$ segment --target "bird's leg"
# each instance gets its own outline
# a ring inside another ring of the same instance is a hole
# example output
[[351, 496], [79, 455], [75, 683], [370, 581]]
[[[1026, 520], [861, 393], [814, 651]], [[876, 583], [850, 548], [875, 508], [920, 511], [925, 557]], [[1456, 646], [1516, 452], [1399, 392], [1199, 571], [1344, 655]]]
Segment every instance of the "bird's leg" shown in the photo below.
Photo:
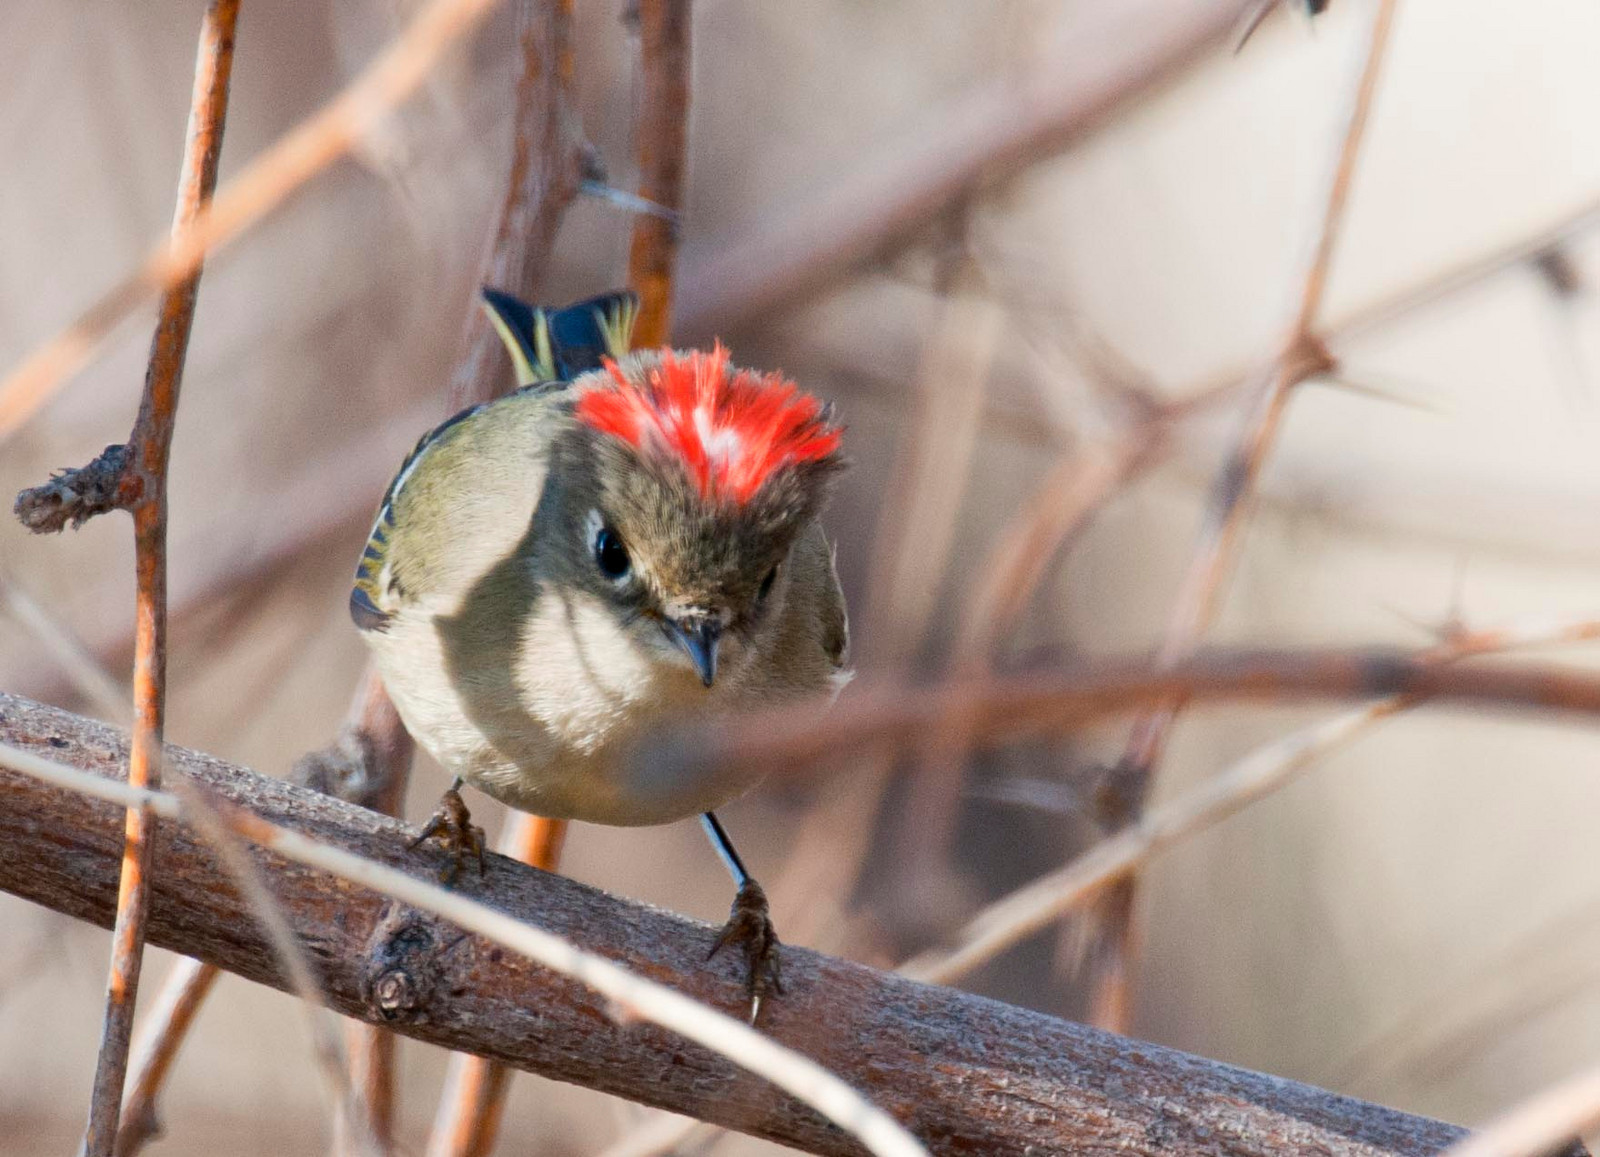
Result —
[[432, 837], [451, 857], [440, 873], [441, 883], [452, 884], [459, 875], [462, 864], [469, 854], [476, 857], [480, 878], [485, 874], [485, 836], [482, 828], [472, 824], [469, 810], [459, 793], [464, 781], [457, 776], [441, 798], [436, 810], [409, 846], [414, 849]]
[[741, 951], [746, 963], [746, 987], [750, 1000], [749, 1023], [755, 1023], [766, 992], [781, 993], [780, 944], [771, 922], [768, 903], [763, 889], [746, 871], [726, 832], [712, 812], [702, 814], [702, 826], [739, 887], [728, 920], [708, 954], [708, 960], [727, 946], [735, 946]]

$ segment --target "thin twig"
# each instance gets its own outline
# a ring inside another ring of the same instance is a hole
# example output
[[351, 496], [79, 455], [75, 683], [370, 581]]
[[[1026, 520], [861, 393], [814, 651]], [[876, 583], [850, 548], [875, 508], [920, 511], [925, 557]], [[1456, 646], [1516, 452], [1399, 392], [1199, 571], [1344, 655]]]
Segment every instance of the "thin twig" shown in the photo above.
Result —
[[[1192, 561], [1186, 573], [1157, 656], [1163, 665], [1190, 655], [1210, 623], [1237, 556], [1260, 472], [1275, 442], [1295, 385], [1332, 365], [1314, 330], [1321, 306], [1394, 17], [1397, 0], [1379, 0], [1346, 118], [1341, 125], [1332, 173], [1290, 323], [1272, 371], [1215, 483]], [[1134, 951], [1133, 883], [1127, 880], [1106, 898], [1107, 910], [1093, 984], [1097, 1024], [1118, 1030], [1127, 1024], [1130, 998], [1128, 978]], [[1140, 813], [1178, 713], [1174, 706], [1166, 705], [1134, 722], [1127, 747], [1104, 792], [1112, 823]]]
[[[663, 1026], [723, 1056], [781, 1088], [860, 1140], [869, 1151], [888, 1157], [925, 1157], [925, 1150], [903, 1128], [836, 1077], [797, 1052], [775, 1043], [739, 1020], [629, 971], [568, 941], [465, 896], [265, 820], [241, 808], [217, 809], [216, 814], [234, 833], [280, 855], [393, 898], [495, 942], [551, 970], [576, 979], [613, 1001], [615, 1018], [645, 1020]], [[0, 745], [0, 765], [74, 792], [135, 809], [145, 809], [165, 819], [195, 822], [199, 817], [194, 800], [101, 777], [7, 745]]]
[[186, 957], [178, 958], [148, 1012], [142, 1038], [135, 1043], [132, 1079], [124, 1105], [116, 1145], [116, 1157], [133, 1157], [162, 1132], [158, 1108], [160, 1096], [180, 1048], [198, 1012], [221, 972], [216, 966]]
[[[1320, 758], [1354, 741], [1384, 719], [1420, 703], [1414, 696], [1393, 696], [1326, 720], [1267, 744], [1196, 788], [1143, 815], [1065, 866], [1020, 888], [985, 908], [958, 934], [952, 946], [915, 959], [898, 970], [903, 974], [932, 983], [951, 984], [1008, 948], [1067, 914], [1167, 849], [1213, 827], [1294, 781]], [[1508, 650], [1600, 639], [1600, 618], [1532, 623], [1491, 630], [1455, 631], [1427, 653], [1427, 662], [1441, 664]]]
[[[122, 478], [135, 523], [137, 615], [134, 671], [134, 728], [127, 780], [133, 788], [154, 787], [160, 780], [166, 689], [166, 568], [167, 468], [182, 375], [200, 277], [199, 261], [169, 286], [161, 304], [141, 406], [129, 442], [131, 458]], [[134, 807], [127, 814], [117, 917], [114, 927], [106, 1010], [84, 1145], [88, 1157], [111, 1157], [115, 1147], [141, 966], [149, 891], [153, 819], [147, 811]], [[203, 19], [173, 233], [182, 234], [203, 214], [213, 192], [226, 117], [239, 0], [213, 0]]]
[[198, 271], [207, 254], [224, 246], [285, 202], [297, 189], [355, 148], [420, 85], [449, 47], [475, 28], [498, 0], [432, 0], [402, 33], [335, 98], [280, 139], [233, 178], [204, 211], [174, 230], [170, 238], [154, 246], [136, 271], [124, 278], [67, 327], [30, 354], [0, 385], [0, 443], [53, 396], [64, 381], [96, 356], [117, 323], [152, 296], [175, 287]]
[[865, 164], [855, 174], [828, 180], [827, 191], [802, 206], [785, 206], [740, 240], [709, 253], [687, 252], [680, 301], [680, 331], [694, 338], [725, 332], [778, 309], [790, 309], [871, 259], [893, 249], [982, 186], [998, 184], [1074, 144], [1131, 103], [1230, 38], [1246, 0], [1145, 0], [1105, 7], [1111, 15], [1024, 74], [1008, 76], [929, 115], [929, 129], [897, 134], [913, 146]]
[[335, 1113], [334, 1136], [342, 1151], [370, 1157], [380, 1151], [364, 1106], [358, 1101], [348, 1075], [348, 1064], [339, 1034], [324, 1005], [319, 980], [295, 932], [235, 828], [196, 787], [180, 776], [173, 778], [170, 794], [180, 802], [183, 818], [210, 843], [270, 943], [288, 983], [307, 1019], [316, 1067]]
[[1600, 1066], [1591, 1066], [1519, 1103], [1476, 1132], [1444, 1152], [1440, 1157], [1541, 1157], [1571, 1143], [1600, 1126]]
[[0, 606], [20, 626], [45, 646], [74, 690], [110, 721], [125, 725], [129, 716], [129, 690], [106, 670], [72, 629], [49, 612], [10, 576], [0, 569]]
[[635, 343], [644, 348], [668, 344], [672, 335], [672, 306], [679, 234], [678, 221], [685, 184], [691, 71], [690, 0], [638, 0], [637, 11], [640, 52], [640, 101], [633, 134], [639, 169], [638, 196], [665, 210], [667, 214], [642, 214], [635, 220], [630, 247], [629, 282], [640, 298], [640, 313], [635, 329]]

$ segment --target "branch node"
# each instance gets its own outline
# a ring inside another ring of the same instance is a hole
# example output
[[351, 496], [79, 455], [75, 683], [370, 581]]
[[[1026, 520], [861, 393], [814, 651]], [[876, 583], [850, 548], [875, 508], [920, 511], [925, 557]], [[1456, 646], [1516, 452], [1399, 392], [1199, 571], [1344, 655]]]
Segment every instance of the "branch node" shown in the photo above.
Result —
[[1333, 373], [1338, 367], [1338, 362], [1319, 335], [1309, 331], [1300, 331], [1290, 342], [1282, 357], [1286, 380], [1297, 384], [1313, 378]]
[[20, 491], [12, 508], [20, 522], [35, 534], [61, 532], [69, 523], [74, 529], [96, 515], [128, 506], [135, 497], [133, 483], [136, 471], [131, 469], [135, 455], [128, 444], [111, 444], [86, 466], [59, 470], [46, 483]]
[[453, 945], [443, 943], [437, 921], [403, 905], [391, 902], [384, 910], [369, 939], [361, 969], [360, 988], [363, 1001], [374, 1016], [388, 1022], [424, 1023], [441, 975], [440, 958]]

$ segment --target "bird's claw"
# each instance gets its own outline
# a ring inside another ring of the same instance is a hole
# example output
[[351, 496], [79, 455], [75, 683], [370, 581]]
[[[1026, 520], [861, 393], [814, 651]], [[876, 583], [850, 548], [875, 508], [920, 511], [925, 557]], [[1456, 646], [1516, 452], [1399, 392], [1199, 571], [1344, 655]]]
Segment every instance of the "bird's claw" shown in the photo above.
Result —
[[457, 789], [453, 786], [443, 794], [435, 811], [409, 847], [414, 849], [432, 838], [449, 854], [449, 859], [438, 875], [442, 883], [453, 884], [459, 875], [463, 862], [469, 854], [476, 857], [480, 878], [486, 874], [485, 853], [485, 835], [483, 829], [472, 823], [470, 812]]
[[708, 961], [725, 947], [734, 946], [740, 949], [746, 964], [746, 990], [750, 999], [749, 1021], [754, 1024], [765, 995], [769, 992], [781, 994], [780, 944], [770, 919], [769, 907], [763, 888], [753, 879], [746, 879], [739, 889], [730, 911], [730, 916], [707, 956]]

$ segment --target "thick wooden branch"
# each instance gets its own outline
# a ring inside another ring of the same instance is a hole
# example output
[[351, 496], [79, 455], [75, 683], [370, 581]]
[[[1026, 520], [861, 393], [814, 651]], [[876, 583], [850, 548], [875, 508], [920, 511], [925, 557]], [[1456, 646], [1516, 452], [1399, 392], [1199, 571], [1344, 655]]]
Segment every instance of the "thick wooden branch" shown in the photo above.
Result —
[[[958, 991], [924, 985], [793, 947], [785, 949], [786, 994], [763, 1011], [765, 1029], [837, 1072], [901, 1119], [937, 1153], [1108, 1151], [1153, 1155], [1232, 1153], [1432, 1154], [1462, 1135], [1450, 1126], [1104, 1033]], [[330, 1005], [339, 1011], [423, 1039], [821, 1153], [856, 1153], [853, 1143], [810, 1111], [715, 1056], [652, 1027], [615, 1023], [599, 998], [581, 986], [339, 879], [257, 852], [318, 969]], [[484, 881], [469, 873], [460, 886], [473, 895], [731, 1012], [744, 1003], [733, 965], [705, 963], [710, 928], [495, 856]], [[52, 908], [105, 926], [115, 909], [121, 811], [0, 768], [0, 887]], [[252, 913], [212, 850], [190, 831], [169, 823], [159, 828], [152, 877], [151, 940], [279, 988], [284, 980]], [[356, 853], [420, 873], [435, 870], [426, 853], [407, 851], [409, 828], [386, 816], [186, 750], [170, 747], [167, 766], [230, 803]], [[127, 739], [113, 729], [20, 698], [0, 694], [0, 740], [111, 777], [121, 773]]]

